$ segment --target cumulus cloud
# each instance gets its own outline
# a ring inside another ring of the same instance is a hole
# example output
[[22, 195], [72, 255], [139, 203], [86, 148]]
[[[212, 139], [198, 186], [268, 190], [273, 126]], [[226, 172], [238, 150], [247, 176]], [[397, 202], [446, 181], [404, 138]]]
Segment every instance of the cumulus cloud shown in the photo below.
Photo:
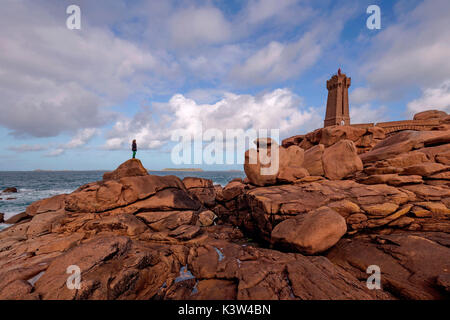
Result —
[[72, 138], [69, 142], [63, 144], [55, 145], [51, 144], [45, 145], [38, 144], [32, 145], [27, 144], [16, 146], [9, 147], [8, 149], [17, 152], [21, 153], [26, 152], [34, 152], [51, 150], [44, 154], [44, 156], [49, 157], [56, 157], [64, 154], [67, 150], [80, 148], [84, 146], [88, 143], [98, 134], [99, 134], [100, 130], [96, 128], [86, 128], [78, 131]]
[[421, 97], [412, 101], [407, 104], [408, 110], [411, 114], [414, 114], [422, 111], [435, 109], [445, 111], [450, 113], [450, 80], [445, 80], [439, 87], [435, 88], [429, 88], [424, 90]]
[[64, 146], [65, 149], [72, 149], [77, 148], [83, 146], [89, 142], [96, 134], [98, 134], [99, 130], [95, 128], [89, 128], [81, 130], [71, 139], [73, 140], [70, 141], [66, 144]]
[[108, 135], [108, 139], [104, 147], [108, 149], [118, 149], [127, 147], [132, 139], [137, 139], [140, 146], [149, 149], [161, 147], [169, 141], [173, 131], [177, 129], [183, 129], [193, 137], [208, 129], [218, 129], [224, 133], [228, 129], [279, 129], [281, 137], [300, 132], [307, 132], [317, 127], [321, 123], [322, 115], [318, 114], [316, 109], [304, 107], [301, 98], [287, 89], [276, 89], [276, 90], [258, 95], [241, 95], [230, 93], [225, 93], [223, 98], [213, 104], [199, 104], [194, 100], [188, 98], [181, 94], [174, 95], [167, 103], [157, 104], [153, 107], [160, 110], [165, 110], [165, 114], [161, 114], [158, 122], [153, 121], [151, 110], [141, 111], [131, 119], [125, 118], [118, 121]]
[[90, 26], [88, 20], [83, 20], [82, 30], [69, 30], [65, 27], [64, 14], [57, 16], [52, 15], [42, 6], [30, 1], [15, 1], [1, 6], [0, 19], [5, 27], [0, 29], [0, 95], [2, 99], [0, 106], [0, 124], [10, 129], [15, 136], [28, 135], [39, 137], [55, 136], [63, 132], [73, 132], [81, 129], [101, 126], [111, 121], [113, 117], [104, 107], [121, 101], [130, 95], [139, 92], [151, 93], [150, 87], [158, 88], [160, 82], [165, 76], [170, 77], [172, 65], [162, 58], [143, 49], [135, 44], [117, 37], [107, 29]]
[[303, 72], [314, 65], [320, 58], [326, 49], [335, 44], [344, 25], [347, 20], [352, 14], [353, 10], [346, 8], [346, 10], [335, 10], [330, 16], [324, 17], [318, 17], [315, 22], [308, 26], [308, 31], [302, 34], [297, 40], [289, 42], [272, 41], [262, 48], [259, 48], [241, 63], [237, 65], [231, 70], [230, 79], [239, 83], [249, 85], [260, 85], [267, 84], [279, 81], [284, 81], [298, 76]]

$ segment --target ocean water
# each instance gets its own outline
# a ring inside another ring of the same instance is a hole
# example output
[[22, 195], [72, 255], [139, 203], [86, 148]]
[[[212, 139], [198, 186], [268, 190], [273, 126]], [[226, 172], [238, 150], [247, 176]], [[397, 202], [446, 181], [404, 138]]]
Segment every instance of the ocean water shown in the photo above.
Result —
[[[0, 172], [0, 191], [8, 187], [16, 187], [19, 193], [5, 194], [0, 193], [0, 212], [5, 214], [5, 220], [17, 213], [25, 211], [26, 207], [35, 201], [56, 195], [66, 193], [71, 193], [80, 186], [90, 182], [101, 180], [103, 175], [104, 171], [74, 171], [52, 172]], [[161, 175], [174, 175], [182, 179], [186, 177], [199, 177], [212, 180], [216, 184], [225, 185], [234, 178], [245, 178], [244, 172], [236, 171], [206, 171], [202, 172], [188, 171], [149, 171], [150, 174]], [[6, 226], [0, 224], [0, 230]], [[11, 200], [5, 200], [8, 198], [15, 198]]]

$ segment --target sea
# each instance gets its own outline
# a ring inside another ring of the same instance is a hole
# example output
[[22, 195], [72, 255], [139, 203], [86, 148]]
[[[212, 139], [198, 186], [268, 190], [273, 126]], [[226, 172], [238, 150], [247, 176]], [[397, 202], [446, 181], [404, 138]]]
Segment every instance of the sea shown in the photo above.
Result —
[[[16, 187], [19, 193], [12, 193], [8, 194], [0, 193], [0, 213], [5, 213], [5, 220], [14, 215], [25, 211], [26, 207], [35, 201], [53, 196], [59, 194], [70, 193], [79, 187], [87, 183], [101, 180], [105, 171], [16, 171], [18, 172], [10, 171], [6, 172], [0, 172], [0, 191], [8, 187]], [[234, 178], [245, 178], [245, 173], [242, 171], [149, 171], [150, 174], [158, 175], [162, 176], [167, 175], [174, 175], [182, 179], [186, 177], [198, 177], [212, 180], [216, 184], [225, 185]], [[0, 230], [9, 226], [4, 224], [0, 224]]]

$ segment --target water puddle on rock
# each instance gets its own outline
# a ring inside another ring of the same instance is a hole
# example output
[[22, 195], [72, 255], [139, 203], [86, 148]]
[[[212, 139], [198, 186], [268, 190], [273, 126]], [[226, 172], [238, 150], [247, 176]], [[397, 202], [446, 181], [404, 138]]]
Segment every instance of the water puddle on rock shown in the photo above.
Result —
[[45, 272], [46, 271], [42, 271], [33, 277], [27, 280], [34, 288], [35, 283], [40, 279]]
[[199, 292], [197, 287], [199, 282], [198, 280], [197, 280], [195, 285], [192, 290], [190, 295], [193, 295], [198, 293]]
[[219, 262], [223, 260], [225, 256], [223, 254], [218, 248], [214, 247], [213, 247], [217, 253], [219, 257], [218, 260], [219, 258]]
[[10, 224], [0, 223], [0, 231], [9, 227], [13, 225]]
[[182, 266], [180, 269], [180, 276], [175, 279], [175, 283], [192, 279], [196, 279], [195, 278], [189, 270], [188, 271], [187, 264], [186, 266]]

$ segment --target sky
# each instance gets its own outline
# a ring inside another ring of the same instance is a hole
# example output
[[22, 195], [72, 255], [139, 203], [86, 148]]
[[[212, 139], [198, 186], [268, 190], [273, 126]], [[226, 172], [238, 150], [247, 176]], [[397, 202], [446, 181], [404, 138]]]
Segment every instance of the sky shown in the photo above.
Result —
[[[193, 136], [211, 129], [225, 133], [227, 129], [278, 129], [280, 139], [308, 132], [323, 126], [327, 94], [326, 81], [340, 68], [353, 80], [349, 90], [351, 123], [359, 123], [411, 119], [415, 113], [430, 109], [450, 111], [450, 0], [349, 1], [329, 0], [170, 1], [118, 0], [0, 0], [0, 170], [111, 170], [129, 158], [131, 139], [138, 139], [138, 156], [149, 170], [178, 167], [198, 167], [207, 170], [242, 169], [242, 164], [199, 163], [176, 164], [171, 155], [178, 142], [172, 140], [174, 133], [181, 129]], [[66, 8], [73, 3], [81, 8], [81, 29], [68, 29]], [[379, 5], [381, 12], [381, 29], [370, 29], [366, 26], [368, 5]]]

